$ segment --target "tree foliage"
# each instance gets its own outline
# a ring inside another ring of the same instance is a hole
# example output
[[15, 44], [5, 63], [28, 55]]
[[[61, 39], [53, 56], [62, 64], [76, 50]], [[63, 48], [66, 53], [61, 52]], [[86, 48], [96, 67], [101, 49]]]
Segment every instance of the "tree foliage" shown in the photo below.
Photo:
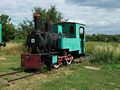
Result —
[[13, 39], [14, 38], [14, 34], [16, 30], [15, 31], [15, 26], [11, 23], [11, 19], [8, 15], [4, 14], [1, 15], [2, 29], [2, 37], [3, 41], [9, 41]]
[[109, 42], [120, 42], [120, 35], [110, 35], [100, 34], [96, 34], [98, 35], [92, 34], [94, 35], [87, 35], [87, 41], [96, 41]]
[[[40, 14], [40, 22], [41, 20], [40, 25], [40, 30], [45, 31], [45, 26], [46, 20], [48, 20], [54, 24], [55, 23], [56, 23], [60, 22], [62, 18], [63, 18], [61, 13], [58, 11], [57, 10], [55, 6], [52, 6], [48, 9], [44, 9], [40, 7], [36, 7], [32, 10], [33, 14], [36, 13]], [[26, 19], [27, 20], [23, 20], [23, 22], [19, 24], [18, 32], [22, 34], [20, 34], [16, 37], [18, 38], [22, 39], [20, 38], [26, 38], [26, 35], [31, 31], [34, 29], [34, 23], [32, 19], [31, 21]]]
[[35, 7], [33, 11], [32, 9], [33, 13], [37, 13], [41, 15], [40, 17], [41, 21], [41, 30], [45, 30], [45, 26], [46, 20], [48, 20], [53, 23], [57, 23], [61, 21], [62, 17], [63, 18], [61, 13], [58, 11], [57, 10], [55, 6], [52, 6], [48, 9], [44, 9], [39, 7]]
[[19, 24], [19, 28], [17, 30], [16, 36], [15, 34], [17, 40], [20, 39], [25, 39], [29, 32], [33, 30], [34, 26], [33, 21], [31, 21], [26, 19], [24, 20], [23, 21], [23, 22]]

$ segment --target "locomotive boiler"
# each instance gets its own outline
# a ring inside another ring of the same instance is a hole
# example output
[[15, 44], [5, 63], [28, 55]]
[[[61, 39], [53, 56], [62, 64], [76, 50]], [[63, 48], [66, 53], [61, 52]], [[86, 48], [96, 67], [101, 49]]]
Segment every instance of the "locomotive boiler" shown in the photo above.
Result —
[[50, 26], [49, 23], [46, 23], [46, 31], [40, 30], [40, 14], [35, 13], [34, 16], [34, 22], [35, 26], [34, 30], [29, 33], [27, 37], [27, 41], [26, 41], [28, 49], [28, 53], [25, 53], [21, 54], [21, 66], [25, 69], [39, 69], [43, 66], [46, 65], [49, 70], [53, 67], [57, 68], [63, 65], [71, 64], [71, 63], [73, 60], [75, 58], [85, 54], [85, 25], [83, 24], [72, 22], [62, 22], [52, 25], [52, 29], [51, 27], [50, 29], [51, 24]]

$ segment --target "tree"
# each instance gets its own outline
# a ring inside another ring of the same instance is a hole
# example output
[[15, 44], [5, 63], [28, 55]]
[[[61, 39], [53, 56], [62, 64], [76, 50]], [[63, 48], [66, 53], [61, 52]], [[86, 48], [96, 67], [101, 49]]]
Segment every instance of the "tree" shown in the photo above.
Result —
[[32, 9], [33, 13], [37, 13], [41, 15], [40, 17], [41, 21], [41, 25], [40, 23], [41, 27], [41, 30], [45, 31], [43, 30], [45, 30], [45, 26], [46, 20], [47, 20], [53, 23], [54, 25], [54, 23], [58, 23], [62, 20], [60, 19], [63, 19], [62, 15], [63, 14], [58, 11], [57, 10], [55, 6], [49, 6], [51, 7], [47, 10], [39, 7], [35, 7], [33, 11]]
[[1, 15], [2, 29], [2, 37], [3, 41], [9, 41], [15, 38], [13, 37], [15, 36], [13, 36], [16, 30], [15, 31], [15, 26], [11, 23], [11, 19], [8, 15], [4, 14]]
[[52, 8], [48, 9], [47, 14], [47, 19], [50, 19], [52, 22], [57, 23], [61, 21], [62, 18], [63, 20], [62, 14], [59, 12], [57, 10], [55, 6], [51, 6], [51, 7]]
[[105, 42], [120, 42], [120, 35], [119, 34], [117, 35], [110, 35], [100, 34], [94, 35], [95, 34], [91, 35], [87, 35], [87, 41], [98, 41], [102, 42], [100, 41]]
[[34, 28], [34, 26], [33, 21], [27, 20], [28, 19], [24, 20], [23, 21], [23, 22], [19, 24], [19, 27], [15, 36], [16, 36], [17, 39], [25, 39], [29, 32], [33, 30]]
[[[40, 7], [33, 7], [35, 8], [31, 11], [34, 13], [36, 13], [40, 14], [40, 21], [41, 19], [40, 25], [40, 29], [41, 31], [45, 31], [45, 26], [46, 20], [48, 20], [54, 24], [55, 23], [59, 23], [63, 17], [62, 18], [62, 14], [58, 11], [57, 10], [55, 6], [50, 6], [50, 8], [48, 9], [44, 9]], [[27, 34], [33, 30], [34, 28], [34, 23], [32, 19], [31, 21], [26, 19], [27, 20], [23, 20], [23, 22], [19, 24], [19, 27], [17, 31], [21, 34], [17, 35], [17, 38], [21, 38], [20, 39], [22, 38], [25, 39]]]

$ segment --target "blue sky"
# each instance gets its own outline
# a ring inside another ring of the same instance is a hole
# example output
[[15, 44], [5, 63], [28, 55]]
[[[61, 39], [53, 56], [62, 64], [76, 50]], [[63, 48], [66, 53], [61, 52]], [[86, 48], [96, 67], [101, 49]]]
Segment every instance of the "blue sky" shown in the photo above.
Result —
[[0, 14], [6, 13], [7, 14], [12, 18], [12, 22], [16, 25], [24, 20], [25, 18], [32, 19], [32, 12], [31, 10], [35, 7], [33, 6], [37, 6], [45, 8], [49, 8], [51, 4], [52, 5], [56, 5], [58, 11], [62, 12], [63, 15], [65, 19], [68, 19], [74, 21], [83, 23], [87, 25], [86, 30], [88, 35], [89, 34], [97, 33], [116, 34], [120, 34], [120, 0], [2, 0], [0, 3]]

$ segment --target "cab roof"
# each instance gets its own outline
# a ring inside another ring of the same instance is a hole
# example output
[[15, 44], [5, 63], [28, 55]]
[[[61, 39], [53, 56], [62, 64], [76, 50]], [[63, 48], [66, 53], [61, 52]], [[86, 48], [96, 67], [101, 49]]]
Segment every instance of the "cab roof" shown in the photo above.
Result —
[[57, 23], [53, 25], [62, 24], [67, 24], [65, 23], [70, 24], [79, 24], [85, 26], [87, 25], [81, 23], [75, 22], [59, 22], [61, 23]]

